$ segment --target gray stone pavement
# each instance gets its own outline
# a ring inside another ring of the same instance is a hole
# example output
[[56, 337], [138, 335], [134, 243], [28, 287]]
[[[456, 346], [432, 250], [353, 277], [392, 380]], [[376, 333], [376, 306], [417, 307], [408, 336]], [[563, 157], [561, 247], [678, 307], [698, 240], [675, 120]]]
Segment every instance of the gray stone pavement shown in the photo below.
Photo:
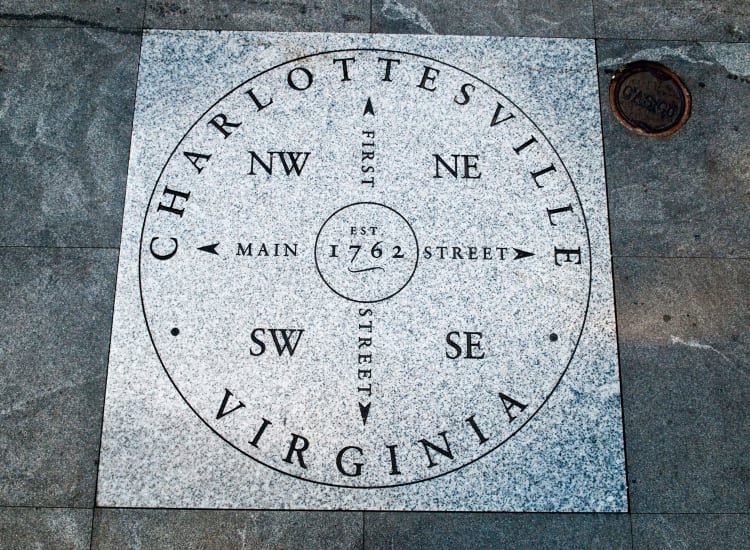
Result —
[[[454, 2], [446, 0], [197, 1], [62, 1], [0, 0], [0, 389], [0, 548], [704, 548], [745, 548], [750, 537], [750, 232], [750, 1], [607, 0]], [[671, 138], [652, 140], [630, 134], [613, 119], [603, 93], [602, 114], [610, 212], [630, 505], [630, 514], [558, 514], [297, 512], [95, 509], [97, 463], [122, 210], [142, 28], [163, 28], [463, 34], [596, 38], [602, 91], [618, 64], [640, 58], [660, 61], [680, 73], [693, 95], [693, 115], [685, 127]]]

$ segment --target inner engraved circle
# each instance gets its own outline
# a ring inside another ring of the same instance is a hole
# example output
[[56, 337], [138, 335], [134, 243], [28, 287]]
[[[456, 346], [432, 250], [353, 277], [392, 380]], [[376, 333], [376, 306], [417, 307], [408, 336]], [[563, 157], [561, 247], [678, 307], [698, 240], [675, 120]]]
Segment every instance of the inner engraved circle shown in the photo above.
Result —
[[315, 246], [315, 258], [317, 271], [325, 283], [333, 292], [344, 298], [355, 302], [372, 303], [385, 300], [399, 293], [411, 280], [417, 267], [419, 246], [413, 229], [407, 220], [395, 210], [379, 203], [362, 202], [352, 204], [339, 209], [324, 222], [317, 236]]

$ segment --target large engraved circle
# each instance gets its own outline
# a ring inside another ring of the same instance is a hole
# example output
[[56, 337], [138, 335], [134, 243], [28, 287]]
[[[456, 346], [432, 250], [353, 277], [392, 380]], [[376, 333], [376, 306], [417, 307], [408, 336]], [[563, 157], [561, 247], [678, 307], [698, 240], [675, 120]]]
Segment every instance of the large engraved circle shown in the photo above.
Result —
[[[535, 417], [544, 423], [543, 407], [573, 359], [585, 323], [591, 283], [591, 255], [585, 215], [573, 182], [553, 146], [517, 105], [486, 82], [451, 65], [413, 53], [358, 49], [320, 53], [292, 60], [255, 75], [219, 100], [197, 119], [170, 155], [154, 188], [141, 233], [139, 277], [145, 321], [157, 355], [176, 390], [202, 422], [237, 451], [278, 472], [316, 483], [355, 488], [390, 487], [432, 479], [463, 468], [493, 452]], [[381, 273], [387, 253], [393, 269], [376, 286], [346, 276]], [[321, 269], [322, 255], [333, 252], [335, 261]]]

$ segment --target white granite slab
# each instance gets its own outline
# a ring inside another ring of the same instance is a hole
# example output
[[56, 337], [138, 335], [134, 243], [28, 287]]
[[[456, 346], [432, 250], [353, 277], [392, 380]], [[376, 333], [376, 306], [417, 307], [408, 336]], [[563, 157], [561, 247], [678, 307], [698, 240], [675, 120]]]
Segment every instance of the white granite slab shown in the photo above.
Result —
[[605, 189], [593, 40], [149, 31], [143, 39], [111, 346], [97, 500], [100, 506], [232, 508], [559, 511], [622, 511], [627, 510], [619, 383]]

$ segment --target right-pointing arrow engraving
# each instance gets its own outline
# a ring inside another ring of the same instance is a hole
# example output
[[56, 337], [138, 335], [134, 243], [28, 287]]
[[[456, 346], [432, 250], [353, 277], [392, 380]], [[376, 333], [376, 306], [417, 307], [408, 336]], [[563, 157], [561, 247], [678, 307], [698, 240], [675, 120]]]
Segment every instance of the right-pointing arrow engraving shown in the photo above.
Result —
[[512, 249], [515, 251], [516, 255], [513, 259], [513, 260], [517, 260], [532, 256], [534, 255], [534, 253], [528, 252], [520, 249], [514, 248]]

